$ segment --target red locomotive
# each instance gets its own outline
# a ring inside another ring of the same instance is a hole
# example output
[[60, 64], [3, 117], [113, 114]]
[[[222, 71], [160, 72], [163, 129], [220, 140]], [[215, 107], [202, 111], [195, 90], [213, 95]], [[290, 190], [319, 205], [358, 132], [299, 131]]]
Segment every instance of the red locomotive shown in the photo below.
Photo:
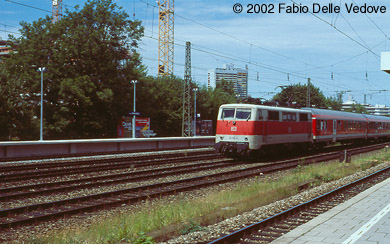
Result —
[[360, 114], [320, 109], [308, 108], [296, 109], [245, 104], [227, 104], [220, 107], [217, 122], [216, 141], [215, 145], [216, 149], [228, 156], [245, 156], [255, 151], [270, 150], [279, 150], [282, 148], [300, 148], [321, 147], [327, 144], [337, 142], [349, 142], [358, 140], [377, 139], [385, 139], [390, 137], [390, 117]]

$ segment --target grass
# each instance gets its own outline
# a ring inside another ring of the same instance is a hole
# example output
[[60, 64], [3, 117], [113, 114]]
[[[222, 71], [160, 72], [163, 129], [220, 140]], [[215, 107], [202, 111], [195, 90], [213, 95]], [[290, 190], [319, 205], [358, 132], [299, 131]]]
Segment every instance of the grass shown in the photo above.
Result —
[[202, 227], [253, 209], [290, 196], [297, 193], [299, 185], [309, 182], [313, 186], [338, 179], [390, 160], [390, 151], [384, 150], [379, 153], [347, 163], [332, 162], [306, 166], [299, 166], [276, 180], [268, 181], [263, 177], [258, 177], [249, 183], [237, 183], [234, 187], [210, 194], [204, 197], [190, 200], [180, 200], [170, 203], [163, 199], [159, 201], [149, 201], [135, 211], [117, 216], [94, 223], [85, 229], [66, 231], [58, 231], [43, 237], [35, 237], [25, 242], [27, 243], [41, 244], [51, 243], [66, 244], [81, 243], [85, 244], [94, 243], [106, 244], [125, 243], [149, 244], [154, 243], [151, 236], [158, 240], [165, 239], [181, 233], [188, 233], [206, 228]]

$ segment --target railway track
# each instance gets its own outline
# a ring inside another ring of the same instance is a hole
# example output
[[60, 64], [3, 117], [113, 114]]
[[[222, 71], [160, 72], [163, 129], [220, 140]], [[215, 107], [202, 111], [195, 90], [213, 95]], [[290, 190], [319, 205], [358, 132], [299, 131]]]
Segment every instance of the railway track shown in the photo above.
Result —
[[[253, 166], [242, 169], [185, 179], [170, 182], [147, 185], [126, 189], [85, 196], [57, 201], [19, 207], [10, 209], [0, 210], [0, 228], [4, 229], [59, 217], [89, 211], [125, 204], [129, 204], [146, 199], [180, 192], [233, 181], [240, 179], [292, 168], [302, 164], [306, 164], [335, 159], [339, 159], [340, 152], [333, 152], [309, 157], [283, 161], [268, 165]], [[383, 145], [361, 149], [362, 151], [375, 150], [387, 146]]]
[[103, 171], [133, 168], [141, 168], [156, 165], [170, 164], [172, 163], [185, 162], [223, 158], [222, 156], [212, 152], [208, 152], [200, 154], [199, 153], [190, 153], [183, 157], [183, 154], [169, 154], [164, 157], [160, 155], [150, 161], [150, 156], [130, 157], [123, 158], [101, 159], [89, 160], [52, 163], [29, 164], [25, 165], [8, 165], [0, 166], [0, 182], [8, 182], [42, 178], [62, 176], [76, 174], [80, 174]]
[[93, 177], [87, 177], [82, 179], [36, 184], [4, 188], [0, 188], [0, 202], [10, 200], [28, 197], [31, 197], [53, 193], [75, 190], [112, 185], [158, 178], [174, 175], [190, 173], [200, 171], [212, 170], [212, 169], [229, 167], [235, 164], [236, 162], [230, 159], [228, 160], [214, 162], [202, 163], [154, 169], [115, 174]]
[[390, 167], [388, 167], [375, 173], [334, 190], [328, 193], [318, 197], [312, 200], [301, 204], [263, 220], [236, 231], [230, 234], [208, 243], [209, 244], [218, 244], [235, 243], [246, 244], [269, 243], [299, 226], [307, 222], [325, 212], [376, 184], [390, 177]]

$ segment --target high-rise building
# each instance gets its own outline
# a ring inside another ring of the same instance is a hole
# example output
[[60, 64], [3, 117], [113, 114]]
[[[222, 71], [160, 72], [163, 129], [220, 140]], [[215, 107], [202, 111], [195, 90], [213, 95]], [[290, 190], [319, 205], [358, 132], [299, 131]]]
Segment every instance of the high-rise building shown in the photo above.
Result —
[[212, 87], [215, 88], [216, 86], [222, 79], [233, 84], [234, 84], [234, 90], [237, 95], [239, 95], [240, 98], [245, 99], [248, 97], [248, 70], [246, 66], [246, 69], [235, 68], [233, 64], [226, 64], [221, 68], [217, 68], [208, 72], [208, 87]]

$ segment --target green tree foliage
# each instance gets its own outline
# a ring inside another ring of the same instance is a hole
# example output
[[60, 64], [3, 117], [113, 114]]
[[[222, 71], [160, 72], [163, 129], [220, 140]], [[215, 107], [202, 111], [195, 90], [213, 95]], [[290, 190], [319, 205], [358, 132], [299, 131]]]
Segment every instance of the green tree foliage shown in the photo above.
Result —
[[35, 123], [34, 119], [33, 106], [24, 101], [29, 98], [23, 95], [19, 92], [25, 90], [25, 88], [20, 80], [14, 80], [14, 82], [8, 82], [10, 79], [10, 74], [5, 70], [4, 65], [0, 64], [0, 140], [9, 140], [18, 139], [21, 134], [25, 134], [25, 139], [32, 139], [39, 136], [39, 129], [34, 128], [39, 128], [39, 123]]
[[342, 102], [339, 100], [333, 97], [329, 97], [328, 99], [327, 97], [327, 107], [332, 110], [335, 110], [340, 111], [342, 108]]
[[[16, 51], [0, 65], [0, 140], [21, 139], [39, 139], [40, 109], [40, 87], [41, 73], [36, 71], [40, 67], [44, 67], [48, 70], [44, 74], [44, 139], [62, 139], [116, 137], [116, 127], [119, 120], [133, 110], [133, 85], [130, 80], [138, 80], [136, 95], [137, 110], [143, 117], [151, 117], [151, 128], [160, 136], [181, 136], [183, 81], [176, 77], [146, 77], [145, 67], [142, 65], [140, 56], [136, 51], [144, 30], [138, 21], [130, 21], [127, 14], [111, 0], [88, 0], [82, 8], [77, 7], [73, 12], [66, 11], [62, 19], [53, 24], [50, 16], [30, 23], [22, 22], [21, 34], [19, 38], [10, 37]], [[233, 90], [233, 84], [224, 81], [213, 90], [202, 86], [197, 93], [197, 112], [201, 114], [201, 119], [216, 120], [218, 109], [221, 104], [237, 102]]]
[[[8, 73], [7, 82], [8, 87], [17, 86], [17, 91], [13, 94], [23, 94], [23, 103], [32, 109], [35, 116], [30, 116], [26, 121], [17, 113], [12, 118], [17, 121], [22, 121], [24, 128], [28, 124], [37, 124], [35, 120], [39, 119], [40, 73], [36, 72], [37, 67], [46, 67], [47, 71], [44, 75], [44, 117], [45, 127], [44, 134], [45, 139], [107, 137], [113, 137], [116, 133], [116, 119], [126, 112], [130, 106], [131, 88], [129, 81], [144, 76], [144, 70], [139, 55], [136, 51], [138, 43], [143, 34], [143, 29], [138, 21], [130, 21], [127, 14], [111, 0], [88, 0], [82, 9], [71, 12], [67, 11], [63, 18], [56, 23], [52, 23], [51, 18], [40, 19], [31, 23], [21, 22], [21, 38], [11, 38], [17, 47], [18, 52], [5, 61], [4, 66]], [[23, 137], [26, 135], [21, 132], [14, 136]]]
[[368, 113], [366, 108], [363, 105], [359, 104], [352, 104], [351, 108], [347, 109], [344, 110], [347, 112], [362, 113], [366, 114]]
[[[297, 85], [292, 85], [285, 87], [283, 87], [281, 92], [277, 94], [272, 99], [276, 101], [280, 104], [285, 106], [304, 107], [306, 106], [307, 96], [307, 85], [295, 84]], [[310, 85], [310, 103], [312, 107], [321, 108], [326, 108], [326, 109], [330, 108], [334, 110], [341, 110], [341, 103], [335, 99], [330, 97], [331, 98], [326, 98], [320, 90], [320, 89], [311, 84]]]
[[208, 88], [205, 86], [201, 87], [197, 93], [197, 113], [201, 115], [201, 120], [213, 120], [213, 128], [215, 133], [216, 125], [216, 120], [218, 113], [219, 108], [221, 104], [236, 103], [237, 101], [236, 96], [235, 96], [232, 84], [227, 83], [226, 85], [217, 85], [216, 88]]
[[216, 89], [218, 89], [226, 93], [227, 94], [234, 95], [234, 85], [233, 83], [222, 78], [216, 85]]
[[[158, 136], [181, 136], [182, 125], [183, 93], [184, 84], [183, 80], [177, 77], [146, 77], [137, 83], [137, 94], [136, 98], [137, 110], [141, 112], [142, 117], [151, 117], [151, 128], [156, 132]], [[209, 89], [205, 86], [198, 88], [197, 95], [197, 113], [201, 115], [201, 120], [214, 120], [214, 129], [219, 107], [222, 104], [235, 102], [235, 97], [232, 93], [228, 93], [221, 88]], [[194, 94], [192, 90], [191, 97], [191, 111], [193, 112]], [[196, 87], [196, 83], [192, 83], [191, 86]]]
[[136, 93], [137, 93], [136, 98], [137, 111], [140, 111], [142, 117], [151, 117], [151, 128], [156, 132], [158, 136], [181, 136], [182, 109], [183, 81], [176, 77], [146, 77], [137, 84]]

